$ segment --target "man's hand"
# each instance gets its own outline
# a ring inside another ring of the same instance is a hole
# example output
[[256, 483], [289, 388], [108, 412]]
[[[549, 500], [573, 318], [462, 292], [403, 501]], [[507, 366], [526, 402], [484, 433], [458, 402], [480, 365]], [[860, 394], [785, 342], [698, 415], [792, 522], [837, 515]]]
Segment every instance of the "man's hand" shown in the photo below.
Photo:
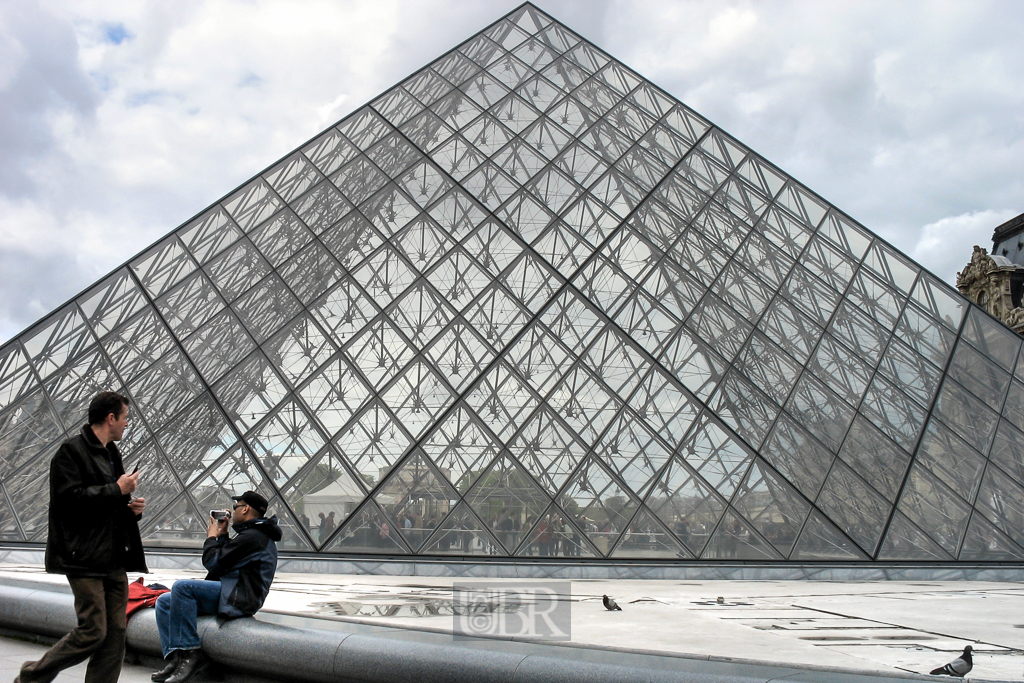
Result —
[[213, 538], [227, 533], [228, 527], [228, 519], [220, 520], [210, 517], [207, 532], [207, 538]]
[[118, 478], [117, 483], [123, 495], [128, 495], [134, 492], [137, 488], [140, 472], [137, 471], [132, 474], [123, 474]]
[[138, 498], [132, 499], [128, 506], [132, 511], [136, 515], [142, 515], [145, 505], [145, 498]]

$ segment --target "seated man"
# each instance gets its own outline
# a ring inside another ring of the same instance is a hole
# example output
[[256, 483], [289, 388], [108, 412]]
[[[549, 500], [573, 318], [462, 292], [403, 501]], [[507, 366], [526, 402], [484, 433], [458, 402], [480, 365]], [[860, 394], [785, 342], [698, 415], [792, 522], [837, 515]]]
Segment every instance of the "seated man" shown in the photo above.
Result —
[[193, 677], [204, 664], [197, 627], [197, 615], [202, 614], [215, 614], [228, 619], [253, 615], [260, 609], [269, 591], [277, 565], [277, 542], [283, 536], [276, 517], [266, 518], [267, 500], [255, 491], [247, 491], [241, 495], [232, 497], [235, 503], [231, 517], [236, 536], [229, 540], [227, 516], [220, 520], [211, 517], [203, 550], [202, 562], [208, 573], [206, 580], [179, 580], [174, 583], [170, 592], [161, 595], [156, 604], [156, 616], [163, 656], [169, 662], [164, 669], [152, 675], [152, 680], [158, 683], [183, 683]]

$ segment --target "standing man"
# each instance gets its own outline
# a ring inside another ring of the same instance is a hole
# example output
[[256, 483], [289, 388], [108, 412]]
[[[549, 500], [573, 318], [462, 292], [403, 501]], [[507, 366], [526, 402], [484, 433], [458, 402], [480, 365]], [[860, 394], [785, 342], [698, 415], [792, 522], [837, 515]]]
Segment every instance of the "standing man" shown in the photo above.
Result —
[[208, 572], [205, 580], [177, 580], [170, 591], [161, 595], [156, 604], [156, 616], [162, 651], [167, 663], [164, 669], [151, 675], [156, 683], [186, 683], [205, 665], [196, 618], [200, 614], [216, 614], [229, 619], [253, 615], [260, 609], [269, 591], [277, 566], [277, 543], [283, 536], [276, 517], [266, 518], [267, 500], [255, 491], [247, 491], [231, 499], [235, 501], [231, 518], [236, 536], [229, 540], [227, 515], [222, 519], [210, 518], [201, 561]]
[[89, 659], [84, 683], [114, 683], [118, 680], [125, 654], [126, 610], [128, 587], [126, 571], [147, 573], [138, 524], [145, 506], [145, 499], [130, 497], [137, 487], [139, 471], [126, 475], [116, 442], [120, 440], [128, 424], [129, 398], [110, 391], [97, 394], [89, 404], [88, 421], [79, 434], [63, 443], [51, 461], [49, 478], [50, 494], [45, 568], [47, 572], [65, 574], [72, 590], [78, 622], [77, 627], [55, 644], [39, 661], [24, 663], [14, 683], [49, 683], [63, 670]]

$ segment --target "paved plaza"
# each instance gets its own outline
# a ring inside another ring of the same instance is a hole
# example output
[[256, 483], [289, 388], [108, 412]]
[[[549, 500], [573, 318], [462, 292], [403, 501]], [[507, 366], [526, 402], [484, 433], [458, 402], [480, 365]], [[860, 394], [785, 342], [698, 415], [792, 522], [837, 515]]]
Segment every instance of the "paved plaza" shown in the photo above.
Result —
[[[18, 673], [23, 662], [38, 659], [47, 649], [45, 645], [0, 636], [0, 681], [10, 683]], [[150, 675], [153, 670], [149, 667], [126, 664], [123, 668], [119, 679], [119, 683], [150, 683]], [[84, 679], [87, 663], [83, 663], [59, 673], [54, 683], [81, 683]]]
[[[572, 611], [572, 639], [561, 646], [664, 653], [693, 658], [733, 658], [757, 662], [882, 673], [924, 673], [952, 659], [967, 643], [974, 646], [975, 666], [968, 678], [979, 680], [1024, 680], [1024, 586], [1017, 583], [971, 582], [685, 581], [633, 581], [609, 579], [566, 582]], [[469, 579], [397, 576], [318, 574], [279, 574], [259, 619], [294, 626], [343, 630], [358, 624], [420, 631], [451, 632], [453, 625], [451, 605], [453, 583], [469, 583]], [[62, 591], [66, 585], [63, 577], [44, 574], [38, 566], [0, 565], [0, 581], [45, 582]], [[168, 584], [179, 578], [202, 576], [198, 572], [158, 570], [146, 576], [146, 581]], [[37, 646], [6, 641], [3, 652], [5, 666], [22, 655], [19, 650]], [[607, 612], [600, 603], [602, 594], [612, 595], [624, 609], [620, 612]], [[504, 585], [528, 584], [531, 580], [487, 579]], [[133, 667], [125, 675], [135, 676]]]

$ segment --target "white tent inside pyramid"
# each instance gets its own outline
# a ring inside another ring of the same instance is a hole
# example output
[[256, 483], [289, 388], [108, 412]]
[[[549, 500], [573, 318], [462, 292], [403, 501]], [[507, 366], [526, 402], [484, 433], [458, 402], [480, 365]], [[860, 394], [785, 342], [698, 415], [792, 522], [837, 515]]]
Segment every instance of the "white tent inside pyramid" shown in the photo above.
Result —
[[204, 538], [206, 511], [246, 488], [264, 492], [285, 529], [284, 551], [332, 556], [547, 557], [569, 562], [656, 560], [686, 562], [1018, 562], [1024, 558], [1024, 368], [1020, 337], [866, 229], [680, 102], [530, 4], [525, 4], [289, 154], [0, 349], [0, 542], [34, 545], [45, 542], [48, 462], [60, 442], [80, 429], [90, 397], [102, 389], [126, 393], [137, 411], [121, 449], [143, 471], [144, 541], [150, 547], [197, 548]]

